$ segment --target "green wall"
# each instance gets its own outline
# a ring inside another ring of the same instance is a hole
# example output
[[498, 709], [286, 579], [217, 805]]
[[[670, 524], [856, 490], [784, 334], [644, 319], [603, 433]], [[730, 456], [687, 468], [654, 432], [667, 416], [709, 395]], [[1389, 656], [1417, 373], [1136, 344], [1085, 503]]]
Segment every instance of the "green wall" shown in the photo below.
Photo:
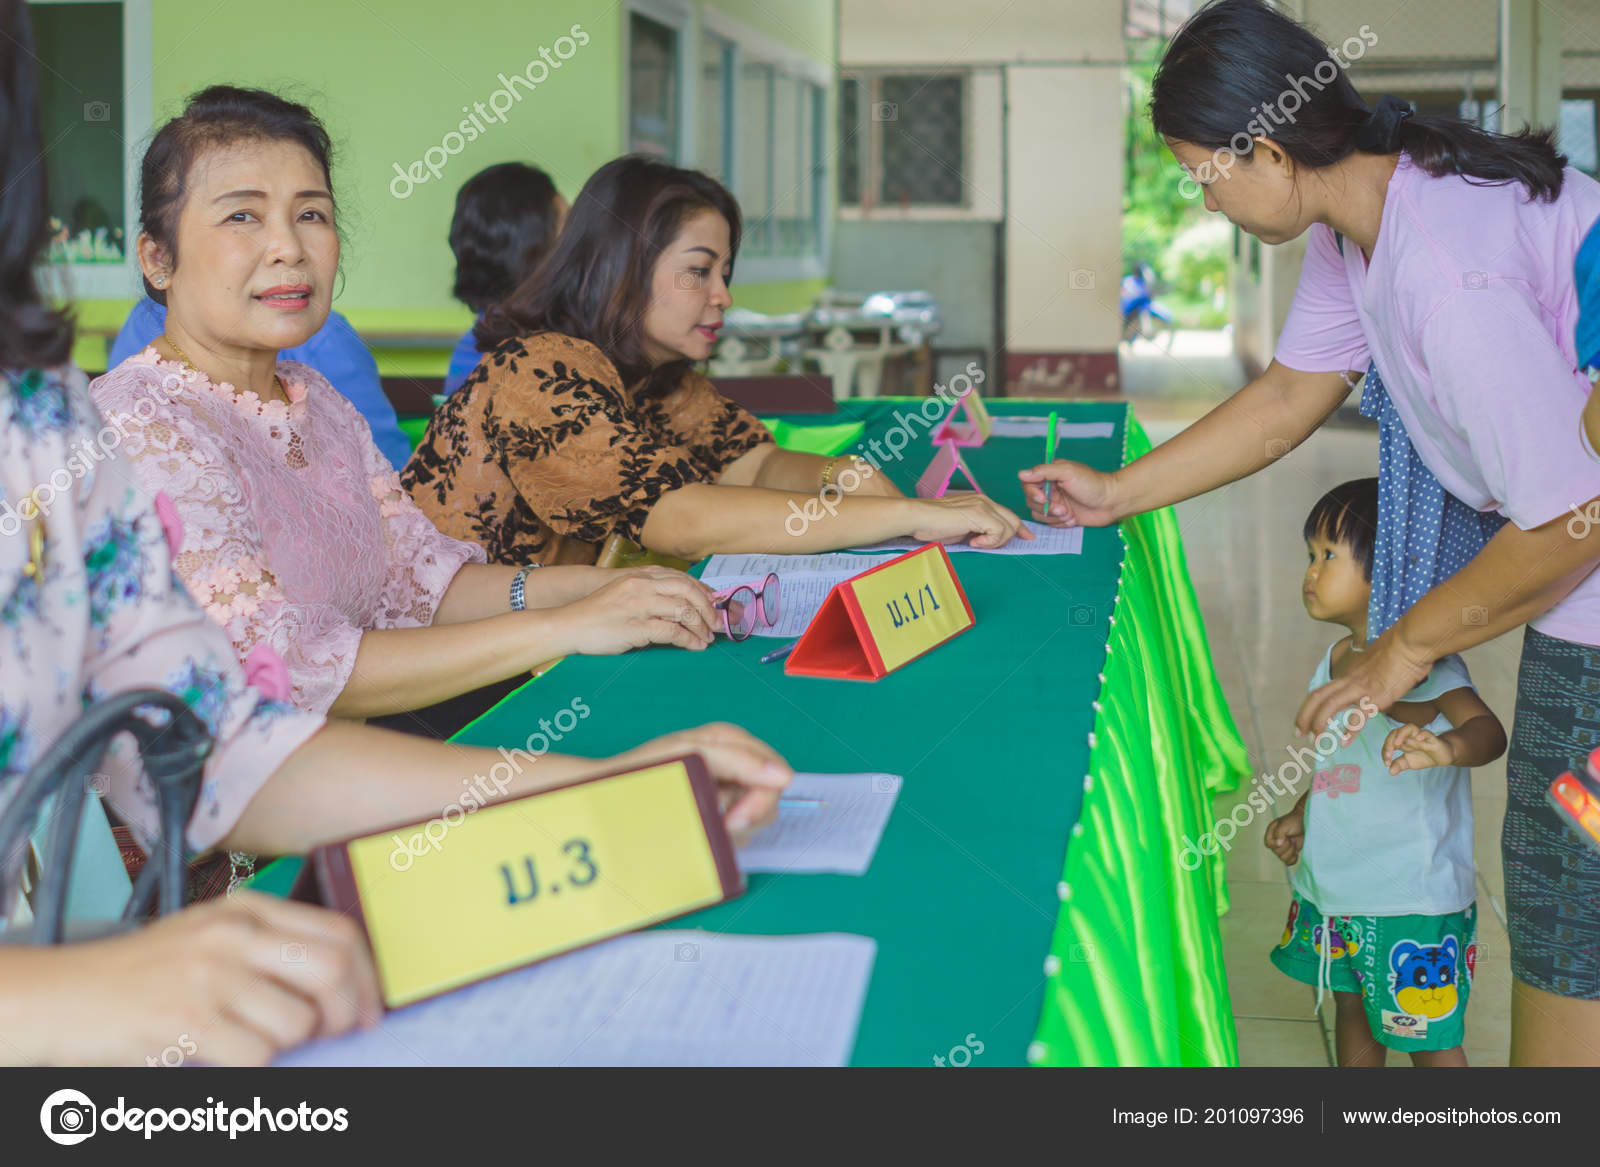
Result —
[[[477, 170], [501, 161], [530, 160], [547, 170], [570, 198], [591, 172], [623, 149], [624, 6], [547, 0], [524, 4], [463, 0], [444, 6], [412, 0], [379, 4], [281, 0], [266, 10], [212, 0], [153, 0], [153, 106], [156, 123], [178, 111], [186, 94], [218, 80], [266, 87], [304, 100], [322, 115], [337, 146], [334, 184], [346, 241], [340, 310], [398, 327], [452, 328], [467, 316], [448, 296], [453, 266], [445, 235], [457, 187]], [[485, 130], [407, 195], [393, 165], [409, 168], [468, 117], [460, 107], [490, 101], [501, 81], [539, 59], [540, 47], [573, 54], [513, 104], [500, 124], [479, 119]], [[817, 61], [832, 62], [836, 40], [833, 0], [788, 0], [777, 13], [767, 0], [722, 0], [716, 8]], [[814, 294], [816, 280], [740, 287], [751, 307], [784, 311], [805, 306], [789, 297]], [[579, 25], [589, 43], [556, 46]]]
[[[226, 82], [269, 88], [309, 104], [323, 118], [335, 143], [334, 181], [345, 242], [342, 286], [334, 305], [360, 329], [458, 334], [470, 324], [470, 314], [449, 296], [454, 263], [445, 238], [457, 188], [474, 172], [501, 161], [530, 160], [549, 172], [571, 198], [593, 170], [622, 151], [626, 6], [551, 0], [516, 5], [484, 0], [458, 0], [447, 6], [404, 0], [383, 3], [280, 0], [267, 10], [213, 0], [152, 0], [152, 116], [155, 127], [181, 110], [185, 96], [211, 83]], [[836, 43], [835, 0], [721, 0], [711, 7], [818, 63], [833, 64]], [[490, 105], [507, 77], [540, 60], [542, 46], [560, 66], [533, 67], [533, 92], [521, 85], [502, 122], [477, 118], [483, 129], [455, 155], [436, 154], [440, 175], [409, 187], [397, 178], [395, 164], [407, 170], [470, 116], [461, 106]], [[105, 332], [115, 333], [133, 301], [84, 299], [75, 306], [83, 335], [76, 356], [89, 369], [103, 366]], [[806, 308], [828, 281], [805, 279], [756, 284], [741, 279], [734, 288], [737, 304], [778, 314]], [[437, 375], [444, 369], [444, 351], [383, 349], [377, 352], [385, 372]], [[834, 121], [830, 92], [824, 158], [833, 157]], [[577, 24], [589, 42], [557, 45]], [[829, 183], [829, 219], [837, 209]]]
[[[153, 100], [156, 123], [180, 110], [184, 96], [209, 83], [228, 81], [271, 88], [308, 102], [324, 119], [337, 147], [334, 181], [346, 243], [343, 263], [346, 282], [337, 307], [449, 309], [452, 261], [445, 237], [457, 187], [479, 169], [506, 160], [532, 160], [549, 172], [563, 191], [573, 195], [590, 172], [619, 152], [622, 126], [620, 8], [559, 0], [523, 5], [460, 0], [446, 6], [420, 3], [349, 4], [312, 0], [279, 0], [268, 9], [204, 0], [154, 0], [152, 39], [155, 62]], [[485, 131], [402, 199], [390, 193], [395, 164], [409, 168], [465, 119], [461, 106], [487, 102], [502, 87], [497, 75], [519, 73], [545, 48], [551, 49], [578, 24], [589, 39], [530, 92], [524, 90], [499, 124], [479, 118]]]

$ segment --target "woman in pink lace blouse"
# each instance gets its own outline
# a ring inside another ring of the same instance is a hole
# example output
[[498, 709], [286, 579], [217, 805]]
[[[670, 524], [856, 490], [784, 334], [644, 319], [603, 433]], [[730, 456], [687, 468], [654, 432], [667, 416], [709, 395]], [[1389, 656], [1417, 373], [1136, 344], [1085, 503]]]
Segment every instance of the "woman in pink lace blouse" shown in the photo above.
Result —
[[[33, 274], [48, 222], [27, 5], [0, 5], [0, 184], [0, 781], [1, 816], [27, 773], [95, 699], [149, 686], [181, 694], [217, 743], [185, 839], [196, 852], [216, 847], [284, 854], [400, 821], [424, 819], [459, 800], [463, 786], [505, 765], [497, 752], [411, 739], [289, 708], [283, 664], [267, 646], [254, 651], [247, 675], [222, 631], [203, 615], [173, 572], [171, 553], [183, 538], [177, 511], [137, 482], [117, 454], [118, 434], [90, 404], [82, 373], [69, 365], [71, 321], [39, 298]], [[357, 925], [340, 914], [247, 892], [106, 939], [49, 946], [0, 943], [0, 1064], [138, 1064], [183, 1033], [209, 1064], [260, 1063], [303, 1041], [376, 1021], [381, 1000], [367, 945]], [[710, 726], [662, 737], [605, 762], [550, 754], [497, 790], [507, 796], [688, 752], [700, 753], [719, 782], [740, 790], [725, 815], [736, 832], [771, 818], [790, 771], [770, 749], [733, 726]], [[157, 822], [154, 790], [130, 753], [112, 751], [104, 797], [144, 840]], [[29, 892], [15, 893], [21, 854], [0, 856], [0, 933], [30, 918]]]
[[142, 164], [139, 256], [148, 294], [167, 307], [166, 331], [153, 345], [92, 383], [94, 402], [126, 438], [121, 447], [148, 490], [171, 496], [187, 535], [175, 566], [192, 594], [229, 633], [242, 660], [268, 645], [288, 662], [294, 704], [311, 711], [359, 719], [414, 710], [502, 681], [568, 653], [615, 653], [657, 642], [700, 650], [711, 642], [715, 617], [707, 589], [684, 574], [651, 567], [624, 573], [572, 566], [533, 570], [484, 565], [481, 549], [440, 534], [403, 492], [358, 412], [309, 366], [277, 360], [279, 350], [304, 342], [326, 320], [340, 257], [325, 132], [310, 110], [265, 92], [217, 86], [201, 92], [155, 136]]

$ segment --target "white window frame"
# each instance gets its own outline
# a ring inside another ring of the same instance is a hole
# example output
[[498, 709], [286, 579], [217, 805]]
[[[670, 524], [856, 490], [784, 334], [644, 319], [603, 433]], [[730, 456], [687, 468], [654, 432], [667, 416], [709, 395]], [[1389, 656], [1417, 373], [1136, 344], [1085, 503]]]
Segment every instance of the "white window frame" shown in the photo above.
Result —
[[[700, 157], [699, 124], [701, 74], [699, 53], [706, 38], [714, 38], [724, 47], [724, 84], [736, 84], [738, 76], [739, 54], [738, 44], [701, 20], [697, 26], [695, 40], [695, 62], [691, 71], [693, 78], [693, 92], [690, 104], [694, 126], [689, 144], [694, 148], [686, 156], [697, 162]], [[738, 115], [738, 104], [736, 94], [724, 94], [722, 124], [724, 156], [723, 161], [726, 178], [731, 184], [737, 174], [733, 164], [738, 151], [737, 141], [734, 135], [734, 120]]]
[[676, 0], [628, 0], [624, 10], [623, 46], [621, 66], [623, 92], [621, 141], [623, 150], [631, 150], [632, 136], [631, 17], [635, 13], [673, 30], [677, 37], [676, 79], [678, 97], [676, 154], [669, 160], [675, 165], [685, 165], [685, 159], [694, 158], [693, 141], [695, 130], [692, 116], [696, 108], [693, 102], [694, 70], [691, 66], [689, 48], [698, 46], [692, 9]]
[[123, 9], [123, 167], [124, 202], [123, 206], [125, 259], [122, 264], [46, 263], [41, 265], [41, 285], [62, 298], [124, 300], [143, 296], [136, 251], [138, 233], [138, 181], [143, 152], [152, 130], [151, 63], [152, 59], [151, 0], [26, 0], [38, 5], [104, 2], [120, 2]]
[[[823, 108], [813, 136], [814, 156], [821, 171], [816, 198], [818, 218], [817, 249], [811, 256], [753, 256], [739, 258], [736, 275], [740, 283], [767, 283], [827, 277], [831, 252], [836, 192], [827, 144], [834, 132], [833, 70], [829, 64], [819, 63], [707, 3], [699, 9], [699, 29], [732, 44], [731, 81], [736, 84], [746, 63], [770, 64], [777, 71], [819, 88]], [[732, 104], [732, 118], [725, 130], [730, 139], [729, 187], [739, 198], [740, 155], [743, 109], [736, 99]]]

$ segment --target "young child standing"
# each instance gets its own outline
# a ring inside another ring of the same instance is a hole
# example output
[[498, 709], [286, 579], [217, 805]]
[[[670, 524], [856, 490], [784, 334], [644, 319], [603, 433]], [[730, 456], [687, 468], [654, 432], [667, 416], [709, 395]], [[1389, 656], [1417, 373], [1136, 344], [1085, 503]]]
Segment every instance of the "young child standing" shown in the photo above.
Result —
[[[1477, 695], [1459, 655], [1439, 659], [1427, 677], [1383, 716], [1350, 715], [1351, 740], [1328, 753], [1292, 811], [1269, 824], [1264, 842], [1293, 871], [1288, 924], [1270, 959], [1287, 975], [1335, 995], [1336, 1051], [1340, 1066], [1382, 1066], [1386, 1047], [1407, 1051], [1417, 1066], [1464, 1066], [1464, 1016], [1476, 952], [1472, 814], [1469, 769], [1492, 762], [1506, 749], [1505, 729]], [[1348, 482], [1327, 493], [1315, 506], [1303, 527], [1309, 560], [1302, 596], [1311, 618], [1344, 626], [1350, 634], [1332, 644], [1309, 684], [1312, 690], [1344, 674], [1365, 647], [1373, 544], [1378, 520], [1377, 478]]]

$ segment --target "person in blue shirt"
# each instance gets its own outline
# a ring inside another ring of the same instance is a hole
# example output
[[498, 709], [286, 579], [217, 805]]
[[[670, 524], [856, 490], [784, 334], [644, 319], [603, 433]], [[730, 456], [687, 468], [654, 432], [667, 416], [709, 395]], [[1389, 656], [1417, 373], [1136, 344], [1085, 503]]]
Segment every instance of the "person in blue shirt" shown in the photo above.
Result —
[[[376, 361], [351, 324], [339, 312], [330, 312], [326, 323], [304, 345], [282, 350], [280, 359], [302, 362], [318, 371], [355, 406], [369, 424], [375, 443], [397, 471], [403, 468], [411, 453], [411, 443], [400, 427], [396, 413], [383, 391]], [[146, 297], [134, 307], [115, 340], [108, 356], [108, 368], [114, 368], [143, 349], [165, 330], [166, 308]]]
[[[473, 310], [480, 320], [488, 306], [505, 297], [532, 272], [552, 247], [569, 207], [546, 172], [522, 163], [504, 163], [488, 167], [470, 178], [458, 191], [448, 241], [457, 262], [452, 295]], [[443, 391], [450, 395], [465, 382], [482, 357], [471, 328], [453, 349]]]
[[[1592, 374], [1600, 373], [1600, 221], [1590, 229], [1578, 252], [1575, 263], [1575, 282], [1580, 311], [1576, 333], [1578, 367], [1590, 369]], [[1592, 455], [1600, 449], [1600, 394], [1591, 393], [1586, 405], [1580, 430]]]

